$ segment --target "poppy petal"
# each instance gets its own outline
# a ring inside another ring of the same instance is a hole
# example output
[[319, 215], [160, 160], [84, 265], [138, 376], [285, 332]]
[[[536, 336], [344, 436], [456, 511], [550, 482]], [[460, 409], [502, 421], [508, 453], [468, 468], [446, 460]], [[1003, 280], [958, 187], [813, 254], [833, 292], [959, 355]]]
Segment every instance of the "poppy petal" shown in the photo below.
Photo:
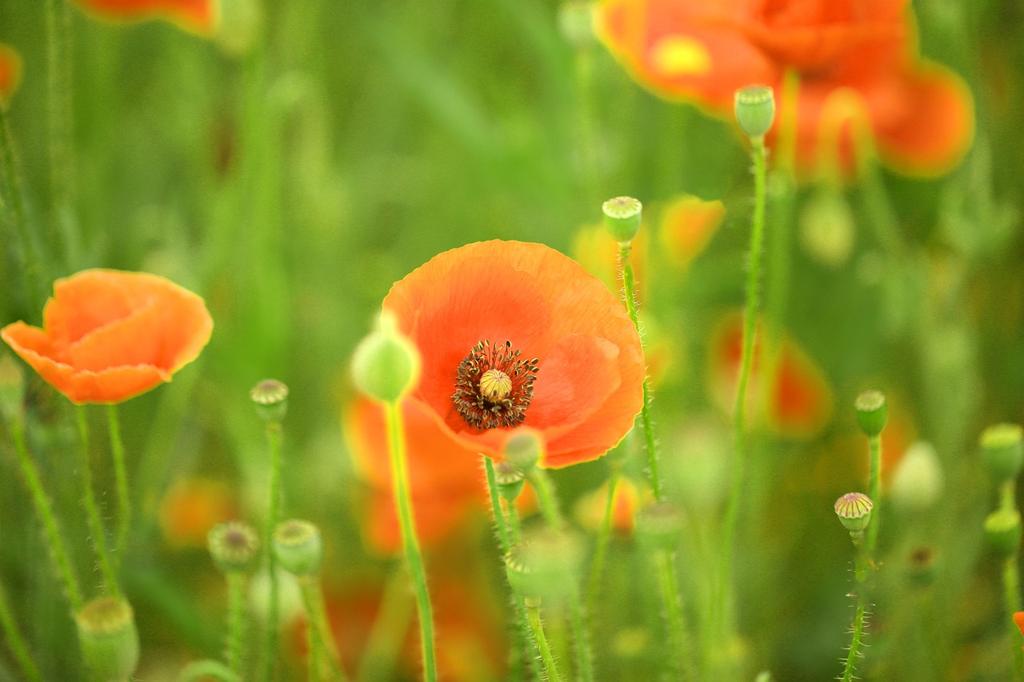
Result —
[[165, 19], [185, 29], [201, 35], [211, 34], [215, 30], [218, 19], [218, 0], [75, 0], [79, 5], [103, 19], [114, 21], [139, 21], [151, 19]]

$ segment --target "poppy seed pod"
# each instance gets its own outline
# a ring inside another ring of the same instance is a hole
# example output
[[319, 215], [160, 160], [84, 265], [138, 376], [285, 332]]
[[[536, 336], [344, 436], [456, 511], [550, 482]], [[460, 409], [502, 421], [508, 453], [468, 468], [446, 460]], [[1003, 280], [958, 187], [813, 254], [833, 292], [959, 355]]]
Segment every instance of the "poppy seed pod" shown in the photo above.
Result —
[[980, 438], [980, 443], [983, 459], [988, 470], [993, 479], [1000, 482], [1017, 478], [1024, 460], [1024, 443], [1022, 443], [1022, 430], [1019, 425], [1003, 423], [991, 426], [985, 429]]
[[683, 519], [682, 513], [676, 505], [668, 502], [660, 502], [648, 506], [638, 512], [636, 516], [636, 533], [639, 540], [654, 549], [669, 551], [674, 551], [678, 544], [682, 529]]
[[602, 206], [605, 226], [614, 238], [621, 243], [627, 243], [632, 241], [640, 229], [642, 218], [642, 205], [640, 201], [632, 197], [626, 196], [619, 196], [605, 201]]
[[85, 665], [90, 670], [93, 679], [103, 682], [119, 682], [130, 679], [136, 668], [139, 657], [139, 640], [132, 608], [124, 599], [112, 597], [99, 597], [87, 603], [75, 616], [80, 645]]
[[837, 499], [834, 505], [835, 512], [843, 526], [850, 532], [852, 538], [857, 541], [869, 524], [873, 507], [873, 501], [866, 495], [859, 492], [851, 492], [843, 495]]
[[414, 388], [419, 378], [421, 361], [418, 350], [410, 340], [397, 331], [390, 319], [382, 318], [380, 328], [366, 336], [356, 348], [352, 361], [353, 378], [358, 389], [368, 396], [381, 402], [393, 402], [398, 400]]
[[16, 361], [5, 353], [0, 358], [0, 416], [8, 420], [20, 418], [23, 410], [24, 388], [24, 380], [22, 372]]
[[508, 581], [513, 590], [523, 597], [541, 599], [557, 599], [567, 596], [575, 589], [581, 558], [581, 548], [576, 537], [566, 532], [546, 529], [528, 534], [510, 550], [505, 559]]
[[208, 534], [208, 548], [213, 559], [218, 568], [225, 573], [238, 572], [247, 572], [252, 569], [257, 558], [260, 544], [256, 531], [250, 525], [240, 522], [232, 521], [216, 525]]
[[503, 460], [495, 465], [495, 480], [497, 484], [499, 493], [510, 503], [516, 500], [524, 487], [525, 475], [521, 470], [511, 463]]
[[858, 423], [866, 436], [873, 437], [880, 435], [887, 422], [888, 411], [885, 395], [879, 390], [868, 390], [859, 394], [855, 401], [855, 409]]
[[989, 514], [984, 521], [984, 529], [987, 541], [992, 549], [1000, 556], [1006, 558], [1015, 556], [1020, 546], [1022, 533], [1020, 515], [1017, 510], [1007, 509], [1001, 509]]
[[762, 138], [772, 127], [775, 116], [775, 108], [774, 91], [770, 86], [760, 85], [751, 85], [736, 90], [734, 98], [734, 111], [737, 122], [742, 130], [751, 138]]
[[275, 379], [264, 379], [255, 385], [250, 391], [250, 398], [256, 406], [261, 417], [268, 422], [279, 422], [283, 420], [287, 411], [287, 401], [289, 393], [288, 386], [282, 382]]
[[284, 569], [297, 576], [309, 576], [318, 574], [322, 563], [323, 549], [321, 535], [316, 525], [304, 520], [292, 519], [280, 523], [274, 531], [273, 549], [278, 560]]
[[526, 475], [542, 460], [544, 451], [544, 445], [539, 434], [531, 430], [521, 430], [507, 439], [504, 446], [503, 453], [506, 461]]

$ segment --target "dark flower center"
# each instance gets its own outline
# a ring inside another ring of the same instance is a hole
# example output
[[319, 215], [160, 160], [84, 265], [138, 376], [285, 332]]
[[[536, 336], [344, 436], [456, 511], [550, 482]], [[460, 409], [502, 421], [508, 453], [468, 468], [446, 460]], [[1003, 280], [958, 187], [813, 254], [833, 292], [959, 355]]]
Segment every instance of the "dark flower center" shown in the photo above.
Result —
[[490, 340], [482, 340], [476, 344], [458, 366], [455, 387], [452, 400], [456, 409], [470, 427], [481, 430], [516, 426], [524, 421], [526, 411], [532, 399], [533, 387], [538, 369], [538, 359], [520, 359], [521, 351], [513, 348], [510, 340], [500, 344], [492, 344]]

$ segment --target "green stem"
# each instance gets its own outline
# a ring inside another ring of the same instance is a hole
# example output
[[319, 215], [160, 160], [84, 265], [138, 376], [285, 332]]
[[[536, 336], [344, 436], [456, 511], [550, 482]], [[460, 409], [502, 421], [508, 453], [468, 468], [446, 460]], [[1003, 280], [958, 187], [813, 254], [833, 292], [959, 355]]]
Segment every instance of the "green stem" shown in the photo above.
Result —
[[105, 589], [114, 597], [120, 596], [120, 590], [107, 545], [106, 533], [98, 505], [95, 498], [90, 460], [89, 443], [89, 431], [86, 411], [84, 406], [78, 405], [75, 410], [77, 425], [81, 443], [79, 450], [82, 484], [82, 503], [85, 509], [92, 543], [103, 578]]
[[246, 624], [245, 591], [246, 578], [244, 573], [239, 571], [230, 571], [226, 575], [228, 594], [228, 628], [226, 646], [226, 658], [227, 664], [231, 671], [241, 677], [243, 676], [244, 644], [247, 629]]
[[857, 659], [863, 656], [861, 649], [863, 645], [863, 635], [865, 626], [867, 609], [866, 586], [862, 584], [858, 589], [857, 603], [848, 651], [841, 680], [845, 682], [851, 682], [855, 679], [855, 668]]
[[869, 480], [868, 485], [870, 497], [873, 505], [869, 525], [866, 534], [866, 552], [869, 561], [873, 559], [876, 548], [881, 515], [881, 464], [882, 452], [881, 435], [869, 437]]
[[77, 612], [84, 604], [79, 582], [74, 570], [54, 512], [52, 503], [42, 485], [38, 469], [27, 448], [23, 423], [19, 418], [10, 420], [9, 425], [23, 478], [30, 494], [35, 511], [43, 527], [44, 535], [53, 567], [62, 584], [64, 593], [68, 600], [73, 612]]
[[593, 614], [599, 589], [608, 547], [610, 541], [614, 511], [614, 500], [620, 477], [618, 470], [614, 469], [608, 481], [608, 490], [601, 524], [596, 540], [595, 549], [588, 576], [586, 593], [588, 609]]
[[671, 639], [670, 650], [676, 675], [682, 680], [696, 680], [692, 666], [692, 660], [689, 654], [692, 650], [691, 638], [688, 634], [673, 556], [668, 551], [656, 550], [654, 556], [659, 586], [662, 594], [662, 600]]
[[[317, 668], [321, 662], [326, 663], [326, 667], [330, 670], [330, 679], [345, 682], [347, 678], [341, 665], [340, 658], [328, 620], [319, 578], [314, 576], [300, 579], [300, 585], [304, 602], [309, 620], [310, 644], [310, 670]], [[315, 640], [317, 644], [316, 649], [319, 653], [320, 661], [313, 657], [313, 650], [312, 645]]]
[[9, 604], [6, 592], [0, 583], [0, 625], [12, 654], [18, 665], [24, 678], [33, 682], [38, 682], [42, 679], [37, 665], [31, 655], [26, 642], [23, 636]]
[[42, 293], [41, 276], [41, 263], [34, 243], [28, 229], [24, 206], [24, 190], [20, 171], [16, 157], [13, 135], [10, 126], [8, 113], [5, 106], [0, 103], [0, 168], [3, 178], [4, 202], [10, 204], [14, 229], [18, 245], [16, 253], [23, 262], [26, 292], [32, 298]]
[[435, 655], [433, 612], [423, 560], [416, 532], [412, 508], [405, 449], [405, 443], [400, 402], [389, 402], [386, 406], [390, 458], [397, 514], [399, 518], [404, 554], [416, 596], [424, 670], [423, 674], [425, 682], [434, 682], [437, 677]]
[[[489, 497], [495, 522], [496, 532], [503, 556], [507, 555], [515, 541], [513, 533], [518, 534], [519, 516], [514, 504], [509, 504], [507, 517], [503, 510], [498, 492], [493, 462], [488, 456], [482, 454], [488, 488]], [[516, 595], [512, 595], [512, 601], [519, 628], [520, 637], [524, 647], [532, 649], [541, 654], [538, 643], [532, 633], [531, 625], [528, 619], [523, 599]], [[527, 656], [536, 679], [542, 679], [540, 666], [537, 656]]]
[[107, 408], [108, 426], [115, 476], [118, 501], [118, 516], [115, 551], [115, 555], [119, 561], [123, 561], [132, 522], [132, 507], [128, 482], [123, 441], [121, 432], [117, 406], [111, 403]]
[[746, 399], [752, 364], [760, 297], [760, 275], [764, 235], [766, 192], [766, 151], [763, 137], [752, 139], [753, 168], [755, 184], [755, 197], [745, 294], [746, 301], [743, 324], [741, 361], [734, 410], [734, 455], [730, 493], [727, 504], [723, 532], [721, 569], [719, 573], [714, 622], [720, 624], [727, 606], [728, 586], [732, 579], [732, 566], [735, 538], [743, 492], [748, 453], [746, 444], [745, 421]]
[[547, 523], [554, 529], [561, 529], [565, 524], [555, 495], [553, 485], [545, 470], [535, 466], [528, 474], [528, 478], [536, 493], [541, 511]]
[[52, 206], [47, 241], [54, 250], [54, 255], [59, 263], [64, 259], [60, 225], [64, 209], [69, 208], [74, 160], [71, 141], [71, 89], [70, 64], [70, 14], [65, 0], [46, 0], [47, 66], [48, 105], [49, 172]]
[[539, 601], [527, 598], [525, 607], [532, 636], [536, 644], [545, 668], [548, 682], [561, 682], [562, 678], [560, 674], [550, 647], [546, 637], [541, 618]]
[[282, 426], [279, 421], [267, 421], [266, 426], [266, 434], [270, 458], [270, 474], [268, 486], [268, 505], [264, 533], [263, 559], [267, 570], [269, 583], [269, 602], [264, 635], [264, 651], [263, 680], [273, 680], [277, 660], [279, 629], [279, 584], [276, 567], [276, 556], [272, 550], [273, 542], [273, 534], [280, 516], [281, 498], [281, 480], [282, 457], [281, 452]]
[[[642, 386], [641, 426], [644, 434], [650, 485], [657, 501], [663, 501], [664, 494], [659, 471], [659, 461], [651, 414], [651, 406], [653, 395], [648, 378], [645, 376]], [[619, 264], [623, 286], [623, 295], [628, 315], [638, 333], [641, 333], [637, 299], [635, 277], [630, 258], [632, 247], [630, 242], [619, 242]]]

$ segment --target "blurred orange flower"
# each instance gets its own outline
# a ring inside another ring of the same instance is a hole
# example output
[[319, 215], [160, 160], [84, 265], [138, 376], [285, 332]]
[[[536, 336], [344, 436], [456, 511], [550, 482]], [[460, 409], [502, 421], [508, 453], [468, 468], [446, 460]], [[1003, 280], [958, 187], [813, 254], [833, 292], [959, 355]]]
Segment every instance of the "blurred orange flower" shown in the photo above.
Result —
[[139, 21], [153, 19], [164, 19], [172, 22], [189, 31], [203, 35], [211, 35], [216, 29], [219, 13], [219, 0], [74, 0], [83, 8], [101, 18], [116, 21]]
[[[483, 476], [478, 453], [464, 447], [433, 419], [425, 407], [414, 401], [407, 401], [402, 405], [407, 444], [407, 458], [414, 516], [420, 542], [428, 547], [443, 540], [463, 525], [468, 518], [484, 508]], [[394, 506], [384, 411], [381, 406], [366, 398], [358, 398], [346, 411], [344, 416], [345, 430], [357, 471], [371, 487], [370, 510], [365, 516], [367, 541], [381, 553], [393, 553], [401, 550], [400, 532]]]
[[[757, 336], [748, 394], [750, 414], [760, 417], [771, 430], [785, 437], [798, 438], [810, 438], [816, 435], [828, 424], [833, 412], [833, 399], [832, 392], [820, 368], [795, 341], [787, 337], [782, 338], [770, 393], [766, 397], [761, 368], [764, 360], [762, 351], [761, 332]], [[713, 333], [709, 354], [709, 376], [710, 390], [715, 400], [724, 411], [731, 412], [734, 406], [742, 347], [742, 319], [740, 315], [730, 315]], [[761, 401], [768, 403], [760, 408]]]
[[7, 103], [20, 84], [22, 72], [22, 61], [19, 53], [9, 45], [0, 43], [0, 104]]
[[1024, 611], [1018, 611], [1013, 614], [1013, 621], [1024, 636]]
[[[580, 227], [573, 238], [572, 255], [586, 270], [597, 277], [616, 293], [622, 289], [619, 274], [619, 244], [603, 224]], [[633, 241], [630, 258], [635, 273], [638, 299], [643, 302], [648, 285], [647, 250], [648, 230], [642, 228]]]
[[661, 244], [670, 262], [679, 267], [687, 267], [705, 248], [724, 219], [725, 208], [721, 200], [705, 201], [693, 195], [683, 195], [670, 203], [664, 210], [661, 218], [659, 235]]
[[598, 458], [616, 444], [630, 429], [642, 403], [641, 386], [646, 371], [639, 338], [617, 296], [574, 261], [545, 245], [510, 241], [491, 241], [471, 244], [439, 254], [395, 284], [383, 302], [383, 308], [394, 315], [400, 329], [416, 343], [423, 357], [422, 378], [410, 399], [419, 402], [439, 425], [459, 440], [468, 451], [498, 456], [509, 434], [520, 425], [538, 430], [546, 441], [545, 466], [560, 467]]
[[160, 527], [168, 544], [174, 547], [206, 548], [207, 543], [207, 533], [217, 524], [234, 518], [237, 511], [234, 498], [229, 487], [223, 483], [205, 478], [188, 478], [177, 481], [162, 499], [159, 510]]
[[162, 382], [170, 381], [174, 373], [197, 357], [212, 335], [212, 320], [201, 298], [164, 278], [152, 274], [92, 269], [55, 281], [53, 296], [47, 302], [43, 312], [43, 329], [17, 322], [0, 329], [0, 337], [50, 384], [74, 403], [118, 403], [150, 390]]
[[[627, 534], [633, 531], [635, 514], [639, 507], [641, 498], [637, 486], [629, 479], [623, 476], [618, 479], [612, 502], [612, 528], [620, 533]], [[584, 528], [595, 531], [601, 527], [608, 499], [609, 483], [605, 482], [601, 487], [586, 494], [577, 501], [575, 508], [576, 518]]]
[[830, 101], [853, 94], [874, 136], [882, 160], [895, 169], [909, 174], [932, 175], [947, 171], [961, 159], [972, 140], [974, 123], [972, 97], [963, 79], [944, 67], [919, 58], [908, 0], [606, 0], [599, 5], [597, 24], [602, 39], [637, 80], [665, 97], [692, 100], [718, 116], [730, 117], [736, 88], [759, 82], [780, 89], [786, 71], [796, 72], [800, 81], [796, 113], [787, 111], [782, 101], [775, 125], [795, 113], [797, 162], [801, 171], [814, 170], [825, 142], [835, 135], [828, 127], [841, 126], [840, 159], [843, 169], [851, 170], [855, 160], [850, 121], [826, 121]]

